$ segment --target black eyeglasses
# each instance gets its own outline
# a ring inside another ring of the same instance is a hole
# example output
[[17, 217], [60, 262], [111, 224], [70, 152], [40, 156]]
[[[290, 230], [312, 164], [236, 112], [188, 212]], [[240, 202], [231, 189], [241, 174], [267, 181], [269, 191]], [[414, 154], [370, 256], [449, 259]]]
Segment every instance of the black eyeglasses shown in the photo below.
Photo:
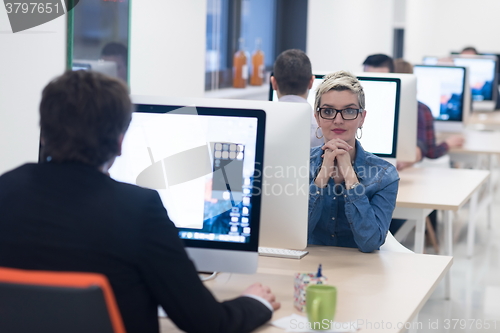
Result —
[[334, 120], [338, 113], [340, 113], [342, 118], [345, 120], [353, 120], [357, 118], [359, 113], [360, 113], [364, 110], [362, 109], [356, 109], [350, 108], [339, 110], [327, 107], [325, 108], [317, 108], [317, 110], [316, 111], [320, 113], [321, 118], [328, 120]]

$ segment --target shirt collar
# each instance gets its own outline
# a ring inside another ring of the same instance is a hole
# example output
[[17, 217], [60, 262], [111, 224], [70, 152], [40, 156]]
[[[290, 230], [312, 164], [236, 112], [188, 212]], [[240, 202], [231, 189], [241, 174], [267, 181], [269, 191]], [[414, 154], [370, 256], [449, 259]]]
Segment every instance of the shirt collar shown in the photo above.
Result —
[[286, 96], [282, 96], [279, 100], [281, 102], [295, 102], [304, 103], [308, 103], [308, 101], [302, 97], [297, 95], [284, 95]]

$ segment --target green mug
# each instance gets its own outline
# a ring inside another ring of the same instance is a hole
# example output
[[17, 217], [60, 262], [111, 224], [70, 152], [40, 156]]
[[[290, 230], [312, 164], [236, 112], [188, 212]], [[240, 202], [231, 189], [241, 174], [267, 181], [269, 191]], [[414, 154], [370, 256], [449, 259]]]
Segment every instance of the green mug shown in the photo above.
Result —
[[322, 284], [311, 285], [306, 288], [306, 309], [308, 320], [312, 329], [317, 330], [326, 330], [330, 329], [331, 324], [333, 321], [336, 309], [337, 290], [334, 286]]

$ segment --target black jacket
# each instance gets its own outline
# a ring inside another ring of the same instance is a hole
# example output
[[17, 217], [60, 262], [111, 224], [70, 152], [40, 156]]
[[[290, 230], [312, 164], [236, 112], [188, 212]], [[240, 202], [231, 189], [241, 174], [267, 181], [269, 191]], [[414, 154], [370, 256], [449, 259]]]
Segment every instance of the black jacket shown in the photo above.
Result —
[[27, 269], [91, 272], [98, 272], [107, 276], [113, 289], [127, 332], [154, 333], [159, 331], [157, 313], [158, 304], [163, 307], [172, 321], [181, 329], [188, 332], [245, 332], [253, 330], [271, 318], [271, 311], [257, 300], [245, 296], [219, 303], [200, 280], [193, 264], [187, 255], [174, 225], [170, 220], [157, 192], [131, 185], [117, 182], [92, 167], [76, 163], [44, 163], [40, 164], [27, 164], [0, 176], [0, 266]]

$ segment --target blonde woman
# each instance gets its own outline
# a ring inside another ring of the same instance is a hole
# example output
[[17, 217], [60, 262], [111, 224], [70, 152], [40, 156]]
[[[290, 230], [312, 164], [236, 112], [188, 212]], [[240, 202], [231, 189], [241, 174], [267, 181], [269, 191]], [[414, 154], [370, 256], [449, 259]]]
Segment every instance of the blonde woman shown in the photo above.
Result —
[[316, 92], [314, 111], [317, 124], [317, 136], [323, 138], [325, 145], [311, 149], [310, 168], [310, 182], [308, 244], [315, 244], [358, 248], [363, 252], [371, 252], [378, 249], [384, 243], [394, 209], [398, 187], [399, 177], [395, 167], [386, 161], [364, 150], [358, 140], [362, 135], [362, 127], [367, 114], [365, 107], [365, 96], [362, 86], [355, 76], [345, 71], [339, 71], [326, 76]]

